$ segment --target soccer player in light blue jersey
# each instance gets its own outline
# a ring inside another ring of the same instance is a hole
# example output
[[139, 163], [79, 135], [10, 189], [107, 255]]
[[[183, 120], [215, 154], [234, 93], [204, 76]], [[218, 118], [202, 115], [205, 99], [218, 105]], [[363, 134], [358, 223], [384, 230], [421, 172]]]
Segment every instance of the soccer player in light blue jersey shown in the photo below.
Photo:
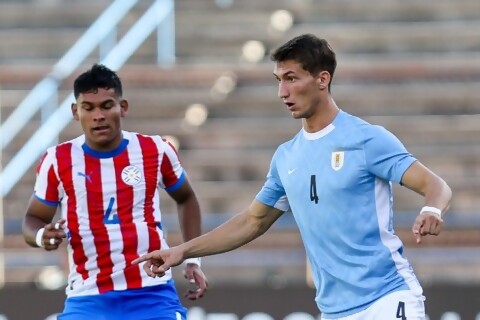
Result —
[[301, 234], [312, 269], [312, 274], [317, 291], [316, 301], [324, 319], [372, 320], [425, 319], [424, 298], [421, 287], [409, 263], [403, 255], [402, 243], [393, 230], [393, 206], [392, 183], [400, 184], [423, 196], [425, 204], [414, 222], [412, 230], [417, 242], [421, 242], [422, 236], [439, 234], [443, 224], [442, 217], [450, 205], [451, 190], [445, 182], [411, 155], [394, 135], [382, 127], [370, 124], [339, 109], [331, 95], [330, 88], [336, 65], [336, 55], [325, 40], [306, 34], [290, 40], [275, 51], [271, 56], [275, 64], [274, 75], [278, 82], [278, 95], [294, 119], [302, 119], [303, 128], [291, 140], [280, 145], [274, 154], [265, 184], [249, 207], [222, 225], [208, 233], [171, 249], [154, 251], [137, 259], [134, 263], [146, 261], [143, 267], [151, 277], [162, 276], [170, 267], [178, 265], [186, 258], [205, 256], [233, 250], [262, 235], [286, 211], [292, 211]]

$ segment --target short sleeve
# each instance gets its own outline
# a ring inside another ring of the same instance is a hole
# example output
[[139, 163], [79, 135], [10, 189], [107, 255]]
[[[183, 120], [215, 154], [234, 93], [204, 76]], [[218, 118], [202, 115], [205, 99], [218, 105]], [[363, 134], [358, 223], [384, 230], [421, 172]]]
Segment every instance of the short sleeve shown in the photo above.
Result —
[[36, 170], [36, 180], [34, 188], [34, 193], [36, 198], [45, 204], [53, 206], [57, 206], [61, 200], [62, 192], [60, 189], [60, 182], [56, 171], [57, 165], [56, 167], [55, 147], [47, 151], [42, 157], [38, 163]]
[[180, 188], [183, 184], [185, 180], [186, 176], [184, 169], [181, 163], [177, 152], [175, 148], [171, 143], [162, 138], [160, 143], [162, 152], [160, 154], [160, 174], [161, 172], [160, 186], [164, 188], [167, 191], [174, 191]]
[[368, 126], [365, 132], [365, 154], [367, 167], [370, 172], [383, 179], [395, 182], [400, 183], [403, 175], [405, 172], [416, 160], [406, 149], [398, 138], [386, 129], [380, 126]]
[[268, 206], [274, 207], [284, 212], [289, 210], [290, 206], [284, 189], [279, 176], [276, 164], [276, 160], [278, 152], [276, 152], [272, 159], [269, 171], [267, 175], [266, 180], [262, 188], [256, 197], [257, 200]]

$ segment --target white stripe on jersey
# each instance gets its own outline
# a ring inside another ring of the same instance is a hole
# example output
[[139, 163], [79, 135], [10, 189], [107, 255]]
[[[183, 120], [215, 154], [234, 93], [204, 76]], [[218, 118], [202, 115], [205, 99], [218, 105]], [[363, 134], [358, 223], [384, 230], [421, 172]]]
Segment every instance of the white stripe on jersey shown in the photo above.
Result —
[[[81, 243], [86, 256], [88, 258], [85, 264], [85, 268], [88, 273], [88, 277], [84, 282], [81, 276], [76, 276], [77, 272], [76, 270], [77, 266], [73, 262], [71, 265], [69, 278], [71, 277], [76, 282], [81, 281], [82, 285], [78, 286], [72, 285], [73, 289], [69, 290], [67, 288], [67, 294], [74, 294], [75, 289], [87, 292], [90, 294], [98, 294], [98, 289], [95, 282], [96, 277], [99, 272], [96, 259], [97, 254], [93, 236], [90, 228], [80, 228]], [[86, 185], [88, 182], [87, 178], [79, 175], [78, 173], [89, 174], [85, 172], [85, 159], [83, 149], [72, 147], [71, 156], [77, 164], [77, 168], [84, 168], [80, 171], [72, 170], [72, 180], [75, 188], [77, 207], [77, 215], [80, 226], [90, 226], [88, 214], [80, 214], [84, 211], [82, 208], [88, 208], [86, 193], [87, 195]], [[62, 201], [62, 217], [67, 219], [67, 223], [64, 225], [68, 228], [67, 208], [68, 195]]]
[[409, 263], [398, 251], [402, 246], [401, 240], [388, 230], [389, 227], [391, 202], [390, 195], [390, 190], [392, 187], [391, 183], [378, 178], [375, 181], [375, 189], [376, 211], [379, 224], [380, 237], [382, 242], [390, 251], [398, 273], [405, 279], [405, 281], [412, 291], [417, 294], [422, 294], [422, 289], [418, 282], [417, 278], [414, 275]]
[[[113, 266], [111, 276], [115, 290], [123, 290], [127, 289], [127, 283], [123, 271], [126, 265], [124, 257], [122, 253], [124, 248], [124, 243], [122, 238], [122, 234], [119, 229], [118, 218], [118, 203], [116, 195], [111, 195], [111, 197], [103, 197], [103, 211], [105, 214], [105, 224], [110, 242], [109, 241], [112, 262]], [[112, 188], [113, 190], [117, 189], [117, 184], [114, 164], [113, 162], [113, 158], [108, 158], [106, 159], [101, 159], [101, 177], [103, 188]], [[104, 181], [109, 181], [107, 186]]]

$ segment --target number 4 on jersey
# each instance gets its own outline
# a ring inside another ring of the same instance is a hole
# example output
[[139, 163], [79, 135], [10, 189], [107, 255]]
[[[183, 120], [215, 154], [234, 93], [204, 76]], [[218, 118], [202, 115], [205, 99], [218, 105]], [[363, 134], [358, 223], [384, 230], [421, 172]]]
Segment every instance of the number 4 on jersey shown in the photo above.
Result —
[[114, 206], [115, 199], [116, 198], [112, 197], [109, 199], [109, 203], [104, 215], [104, 223], [107, 224], [117, 224], [120, 222], [118, 218], [118, 215], [115, 213], [112, 214], [113, 204]]
[[315, 175], [311, 175], [310, 193], [310, 200], [315, 202], [315, 204], [318, 204], [319, 198], [317, 193], [316, 182], [316, 177]]
[[405, 303], [402, 301], [400, 301], [398, 305], [396, 314], [396, 318], [404, 320], [407, 320], [407, 318], [405, 314]]

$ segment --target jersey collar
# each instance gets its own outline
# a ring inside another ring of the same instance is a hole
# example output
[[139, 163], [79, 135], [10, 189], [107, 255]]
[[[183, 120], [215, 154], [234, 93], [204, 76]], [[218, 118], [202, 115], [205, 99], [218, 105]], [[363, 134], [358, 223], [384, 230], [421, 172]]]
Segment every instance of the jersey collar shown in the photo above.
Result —
[[316, 132], [310, 133], [306, 131], [302, 127], [302, 133], [305, 139], [310, 140], [316, 140], [321, 138], [325, 136], [331, 132], [335, 129], [335, 123], [339, 122], [340, 115], [344, 112], [340, 109], [336, 116], [333, 120], [333, 122], [328, 125], [324, 128]]
[[82, 144], [82, 148], [85, 153], [93, 157], [101, 159], [110, 158], [114, 157], [122, 153], [126, 148], [128, 146], [129, 140], [128, 140], [124, 138], [118, 147], [113, 150], [109, 151], [98, 151], [91, 148], [86, 144], [86, 142]]

